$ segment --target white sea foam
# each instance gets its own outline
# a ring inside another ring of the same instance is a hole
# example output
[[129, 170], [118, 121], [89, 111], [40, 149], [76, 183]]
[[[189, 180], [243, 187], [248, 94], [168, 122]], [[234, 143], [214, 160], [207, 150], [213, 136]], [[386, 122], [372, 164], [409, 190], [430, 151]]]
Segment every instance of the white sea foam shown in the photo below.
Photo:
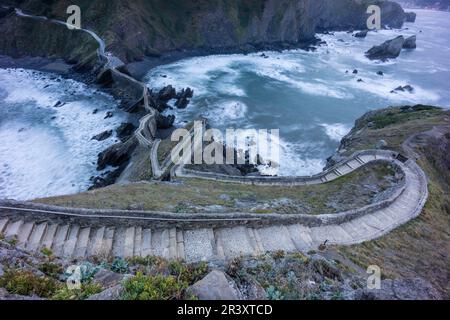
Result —
[[[113, 129], [126, 120], [125, 114], [115, 109], [118, 105], [112, 98], [87, 87], [81, 83], [45, 73], [19, 69], [0, 69], [0, 88], [4, 94], [4, 98], [0, 98], [0, 110], [2, 114], [0, 121], [0, 198], [11, 198], [25, 200], [41, 197], [59, 195], [85, 191], [90, 185], [90, 177], [96, 174], [97, 154], [118, 140], [114, 136], [102, 142], [90, 139], [95, 135], [109, 129]], [[104, 119], [106, 110], [114, 110], [114, 118]], [[53, 107], [58, 100], [67, 103], [57, 108]], [[99, 111], [94, 114], [94, 108]]]
[[330, 139], [335, 141], [340, 142], [341, 140], [351, 129], [350, 127], [346, 125], [341, 123], [327, 124], [324, 123], [320, 125], [324, 128], [325, 132]]

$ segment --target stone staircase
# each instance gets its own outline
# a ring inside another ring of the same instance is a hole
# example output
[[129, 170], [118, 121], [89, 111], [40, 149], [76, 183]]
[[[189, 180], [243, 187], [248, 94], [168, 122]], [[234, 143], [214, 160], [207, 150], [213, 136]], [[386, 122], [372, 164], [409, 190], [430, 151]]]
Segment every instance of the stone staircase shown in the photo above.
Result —
[[224, 261], [240, 256], [250, 256], [280, 250], [291, 252], [315, 249], [326, 240], [331, 244], [349, 245], [378, 238], [420, 214], [427, 198], [426, 178], [416, 164], [402, 165], [406, 178], [406, 188], [394, 202], [387, 206], [341, 223], [309, 227], [299, 223], [261, 227], [246, 225], [224, 227], [194, 228], [169, 227], [165, 228], [149, 228], [136, 225], [124, 226], [114, 226], [114, 223], [107, 223], [103, 226], [87, 226], [77, 222], [69, 217], [65, 219], [33, 219], [33, 215], [21, 214], [18, 210], [17, 215], [3, 214], [4, 210], [0, 206], [0, 231], [6, 239], [16, 239], [18, 247], [32, 251], [37, 251], [46, 248], [51, 249], [55, 255], [69, 259], [84, 258], [90, 256], [108, 256], [125, 257], [154, 255], [170, 259], [182, 259], [188, 261]]

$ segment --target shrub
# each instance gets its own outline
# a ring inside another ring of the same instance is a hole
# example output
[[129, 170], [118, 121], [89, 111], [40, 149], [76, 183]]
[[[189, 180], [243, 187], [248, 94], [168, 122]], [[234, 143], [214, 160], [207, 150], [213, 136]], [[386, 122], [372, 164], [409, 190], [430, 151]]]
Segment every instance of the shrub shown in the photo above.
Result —
[[103, 288], [98, 284], [82, 284], [81, 289], [74, 289], [72, 290], [65, 286], [57, 291], [52, 297], [53, 300], [84, 300], [95, 294], [102, 292]]
[[38, 267], [39, 270], [48, 276], [53, 277], [51, 278], [56, 278], [61, 274], [63, 273], [63, 269], [60, 265], [50, 262], [43, 262], [45, 263], [41, 263]]
[[271, 285], [271, 286], [268, 287], [267, 292], [267, 299], [270, 300], [282, 300], [283, 298], [283, 297], [280, 291], [275, 288], [275, 287]]
[[187, 265], [179, 261], [173, 261], [168, 264], [169, 273], [174, 276], [178, 279], [184, 282], [191, 284], [201, 279], [205, 276], [208, 271], [208, 264], [205, 262], [203, 262], [196, 264]]
[[46, 256], [49, 257], [51, 257], [53, 254], [52, 250], [46, 247], [44, 247], [41, 249], [41, 253]]
[[14, 294], [26, 296], [36, 295], [40, 297], [47, 298], [51, 297], [55, 292], [56, 290], [60, 288], [60, 283], [55, 280], [45, 276], [41, 277], [36, 275], [30, 271], [18, 270], [7, 270], [2, 278], [0, 278], [0, 287], [4, 287], [9, 293]]
[[128, 272], [129, 271], [129, 267], [128, 263], [124, 260], [120, 258], [118, 258], [114, 260], [111, 265], [111, 271], [116, 272], [114, 273], [119, 273], [123, 274]]
[[182, 299], [185, 291], [189, 284], [176, 278], [173, 276], [168, 276], [166, 277], [161, 275], [151, 276], [146, 276], [139, 272], [136, 276], [125, 281], [124, 286], [124, 290], [121, 296], [122, 300], [165, 300]]

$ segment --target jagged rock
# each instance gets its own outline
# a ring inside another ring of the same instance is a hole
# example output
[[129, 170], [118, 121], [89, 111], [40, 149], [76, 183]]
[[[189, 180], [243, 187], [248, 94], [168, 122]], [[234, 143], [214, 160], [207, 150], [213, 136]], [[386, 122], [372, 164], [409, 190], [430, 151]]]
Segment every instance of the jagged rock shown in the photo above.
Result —
[[110, 165], [116, 167], [121, 165], [128, 161], [131, 155], [138, 143], [137, 139], [133, 137], [124, 142], [118, 143], [111, 146], [107, 149], [99, 154], [98, 159], [98, 170], [102, 170], [106, 168], [106, 166]]
[[380, 140], [376, 145], [376, 149], [386, 149], [388, 145], [388, 143], [384, 140]]
[[123, 274], [115, 273], [111, 271], [104, 269], [100, 269], [95, 275], [92, 280], [93, 283], [101, 285], [104, 288], [109, 288], [114, 287], [120, 284], [123, 280], [125, 276]]
[[114, 286], [103, 291], [97, 294], [91, 296], [86, 300], [97, 300], [101, 301], [112, 300], [119, 300], [122, 293], [124, 289], [122, 285], [120, 284], [115, 286]]
[[173, 85], [168, 85], [159, 91], [158, 95], [158, 99], [162, 101], [167, 102], [172, 99], [176, 98], [177, 95], [176, 90], [176, 89], [171, 86]]
[[363, 79], [360, 78], [356, 81], [359, 82], [364, 82]]
[[403, 46], [404, 49], [415, 49], [417, 47], [416, 42], [416, 37], [415, 35], [407, 38], [406, 38], [404, 43]]
[[398, 91], [403, 92], [407, 92], [412, 93], [414, 92], [414, 88], [410, 85], [406, 85], [404, 86], [400, 86], [391, 91], [391, 93], [400, 92]]
[[382, 71], [378, 71], [377, 74], [377, 75], [384, 76], [384, 73]]
[[108, 139], [112, 134], [112, 130], [109, 130], [105, 131], [92, 137], [91, 141], [92, 140], [102, 141]]
[[405, 12], [405, 21], [408, 22], [415, 22], [416, 20], [416, 16], [417, 16], [415, 12]]
[[365, 38], [367, 36], [368, 32], [368, 30], [364, 30], [364, 31], [357, 32], [354, 36], [358, 38]]
[[156, 117], [157, 128], [160, 129], [167, 129], [172, 127], [175, 120], [175, 116], [173, 115], [171, 115], [165, 116], [159, 113], [158, 113]]
[[404, 44], [405, 40], [403, 36], [399, 36], [395, 38], [387, 41], [380, 45], [372, 47], [371, 49], [366, 52], [366, 57], [372, 60], [380, 60], [384, 61], [388, 59], [395, 58], [399, 56]]
[[112, 118], [114, 114], [112, 113], [114, 112], [108, 111], [105, 116], [104, 119]]
[[134, 132], [136, 128], [132, 123], [122, 123], [116, 130], [117, 137], [122, 140], [131, 136]]
[[52, 107], [56, 108], [59, 108], [65, 105], [65, 102], [57, 101], [57, 103]]
[[196, 296], [201, 300], [237, 300], [239, 297], [239, 295], [233, 284], [231, 280], [227, 279], [227, 277], [225, 273], [219, 270], [214, 270], [211, 272], [201, 280], [192, 285], [188, 290], [190, 293]]
[[175, 104], [176, 107], [180, 109], [185, 109], [188, 105], [190, 101], [185, 97], [183, 97], [178, 100], [177, 101]]
[[356, 69], [354, 69], [352, 73], [354, 74], [358, 74], [358, 70]]
[[188, 98], [192, 98], [194, 94], [194, 91], [189, 87], [185, 88], [187, 89], [182, 89], [182, 91], [177, 95], [177, 99], [184, 98], [182, 97]]

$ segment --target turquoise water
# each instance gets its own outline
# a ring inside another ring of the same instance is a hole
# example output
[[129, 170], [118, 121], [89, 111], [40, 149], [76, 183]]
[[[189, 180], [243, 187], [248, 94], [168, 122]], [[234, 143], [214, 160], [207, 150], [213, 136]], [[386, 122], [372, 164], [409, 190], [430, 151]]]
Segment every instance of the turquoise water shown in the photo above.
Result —
[[[280, 129], [281, 162], [280, 175], [307, 175], [320, 172], [325, 164], [325, 160], [337, 149], [340, 140], [351, 128], [355, 120], [367, 111], [392, 105], [424, 103], [450, 107], [450, 13], [433, 11], [417, 10], [418, 15], [416, 23], [406, 23], [403, 30], [386, 30], [369, 33], [366, 39], [358, 39], [345, 32], [339, 32], [332, 35], [319, 35], [327, 44], [315, 52], [289, 51], [281, 53], [264, 52], [269, 58], [261, 57], [261, 53], [246, 55], [222, 55], [187, 59], [151, 70], [146, 78], [149, 85], [158, 88], [170, 83], [179, 89], [189, 86], [195, 90], [194, 99], [186, 110], [170, 110], [166, 112], [176, 114], [178, 126], [199, 116], [207, 117], [213, 127], [223, 130], [227, 128]], [[404, 50], [399, 58], [384, 63], [369, 61], [363, 54], [373, 46], [399, 35], [417, 35], [417, 50]], [[411, 84], [415, 89], [413, 93], [390, 93], [397, 86]], [[383, 71], [384, 76], [377, 75], [377, 71]], [[359, 71], [356, 76], [352, 72], [355, 68]]]

